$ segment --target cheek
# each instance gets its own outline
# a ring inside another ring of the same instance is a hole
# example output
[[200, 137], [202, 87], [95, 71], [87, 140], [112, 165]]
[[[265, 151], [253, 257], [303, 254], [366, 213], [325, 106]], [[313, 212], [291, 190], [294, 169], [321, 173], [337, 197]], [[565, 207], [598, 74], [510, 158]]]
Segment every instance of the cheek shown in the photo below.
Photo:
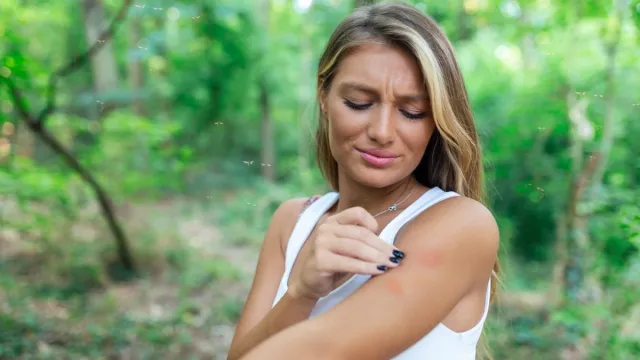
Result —
[[404, 129], [403, 128], [404, 140], [407, 147], [411, 152], [415, 153], [416, 157], [421, 158], [428, 145], [434, 131], [434, 126], [431, 122], [427, 123], [423, 123], [411, 124]]
[[[342, 142], [355, 138], [362, 132], [362, 122], [351, 112], [347, 109], [341, 108], [338, 105], [328, 112], [329, 118], [329, 125], [331, 141]], [[338, 142], [336, 145], [341, 146]]]

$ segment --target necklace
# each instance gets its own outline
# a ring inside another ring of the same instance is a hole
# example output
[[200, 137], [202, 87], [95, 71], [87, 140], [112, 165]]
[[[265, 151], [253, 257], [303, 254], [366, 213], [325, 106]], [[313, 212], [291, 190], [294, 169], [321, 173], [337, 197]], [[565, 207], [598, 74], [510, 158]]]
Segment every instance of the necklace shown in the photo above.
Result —
[[409, 198], [409, 197], [413, 192], [417, 186], [414, 185], [414, 186], [411, 191], [405, 198], [400, 201], [395, 203], [390, 206], [385, 210], [373, 216], [374, 218], [390, 211], [395, 211], [397, 210], [399, 205]]

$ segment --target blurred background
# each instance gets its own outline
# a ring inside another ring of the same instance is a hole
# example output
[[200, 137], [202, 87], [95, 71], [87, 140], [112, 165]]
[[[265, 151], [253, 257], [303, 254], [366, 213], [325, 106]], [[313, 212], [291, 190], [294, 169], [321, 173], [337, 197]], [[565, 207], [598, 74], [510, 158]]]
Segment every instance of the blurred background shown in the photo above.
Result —
[[[252, 277], [264, 231], [276, 207], [286, 199], [328, 192], [314, 161], [315, 73], [318, 59], [333, 29], [352, 9], [369, 1], [337, 0], [85, 0], [77, 1], [1, 0], [0, 11], [0, 358], [34, 359], [224, 359]], [[486, 332], [495, 359], [636, 359], [640, 353], [640, 142], [640, 85], [640, 0], [451, 0], [408, 1], [438, 21], [451, 39], [463, 71], [484, 149], [489, 205], [498, 218], [501, 231], [502, 284]]]

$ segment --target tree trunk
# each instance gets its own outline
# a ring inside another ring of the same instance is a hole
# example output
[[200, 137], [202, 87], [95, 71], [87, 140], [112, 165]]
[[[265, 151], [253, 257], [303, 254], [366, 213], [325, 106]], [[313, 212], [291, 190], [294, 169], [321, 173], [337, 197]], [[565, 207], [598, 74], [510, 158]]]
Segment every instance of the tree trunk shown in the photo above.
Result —
[[[156, 55], [163, 58], [163, 67], [157, 71], [153, 71], [154, 76], [160, 78], [163, 83], [168, 75], [168, 62], [166, 59], [168, 51], [166, 31], [166, 17], [158, 16], [155, 20], [156, 31], [162, 34], [163, 38], [164, 39], [157, 44]], [[172, 99], [159, 89], [156, 89], [154, 96], [156, 97], [155, 101], [159, 104], [161, 111], [167, 118], [171, 118], [172, 115], [173, 105]]]
[[356, 8], [364, 6], [371, 5], [375, 3], [375, 0], [354, 0], [354, 8]]
[[568, 224], [566, 219], [567, 213], [561, 213], [557, 215], [556, 222], [556, 236], [554, 248], [554, 257], [555, 259], [552, 272], [552, 279], [549, 289], [548, 296], [554, 308], [560, 307], [563, 302], [565, 285], [564, 278], [564, 272], [567, 266], [568, 256], [567, 257], [568, 228]]
[[460, 0], [458, 4], [457, 19], [457, 34], [458, 40], [462, 41], [470, 39], [472, 34], [471, 28], [469, 22], [470, 15], [467, 12], [464, 5], [464, 0]]
[[[526, 69], [530, 68], [536, 61], [535, 57], [536, 53], [536, 46], [534, 37], [531, 31], [526, 31], [523, 35], [521, 41], [521, 48], [523, 64]], [[531, 26], [531, 9], [524, 6], [521, 13], [520, 20], [521, 25], [525, 29], [529, 29]]]
[[[143, 75], [142, 64], [139, 58], [137, 56], [128, 63], [128, 68], [130, 87], [132, 98], [132, 109], [135, 114], [139, 116], [144, 116], [144, 111], [142, 95], [143, 83], [144, 82]], [[129, 39], [129, 47], [133, 52], [138, 53], [138, 49], [142, 31], [139, 17], [133, 17], [130, 24]]]
[[[581, 209], [588, 209], [597, 196], [597, 189], [602, 183], [608, 160], [615, 136], [614, 130], [616, 118], [615, 113], [615, 81], [616, 57], [620, 34], [620, 22], [622, 18], [619, 12], [622, 6], [617, 5], [614, 16], [618, 18], [618, 22], [609, 22], [612, 26], [610, 36], [605, 42], [605, 50], [607, 58], [607, 66], [605, 74], [605, 112], [602, 135], [596, 151], [586, 159], [582, 159], [582, 147], [579, 129], [587, 121], [586, 114], [587, 101], [583, 99], [576, 101], [574, 95], [570, 91], [569, 98], [572, 132], [574, 175], [568, 209], [569, 239], [568, 243], [569, 259], [565, 268], [565, 289], [566, 299], [573, 303], [593, 303], [602, 302], [603, 292], [600, 279], [602, 274], [593, 269], [599, 250], [590, 239], [588, 225], [591, 214]], [[585, 337], [581, 338], [579, 348], [590, 349], [596, 344], [602, 330], [608, 326], [607, 319], [595, 313], [589, 320], [591, 329]]]
[[266, 180], [273, 182], [275, 179], [275, 149], [273, 135], [273, 126], [270, 114], [270, 100], [265, 79], [264, 78], [260, 80], [259, 88], [260, 94], [259, 105], [261, 110], [262, 122], [262, 137], [261, 160], [262, 174]]
[[[269, 92], [268, 80], [265, 69], [263, 72], [260, 76], [259, 85], [259, 107], [261, 110], [261, 120], [262, 124], [261, 141], [262, 145], [261, 150], [261, 161], [262, 175], [266, 180], [271, 182], [275, 181], [276, 164], [273, 125], [271, 117], [271, 106]], [[268, 37], [269, 32], [270, 0], [262, 0], [261, 6], [263, 26], [265, 33]]]
[[[597, 150], [585, 160], [582, 159], [582, 145], [578, 129], [588, 121], [586, 117], [587, 100], [583, 99], [576, 101], [572, 91], [569, 95], [569, 102], [571, 106], [570, 115], [572, 119], [572, 148], [574, 171], [574, 180], [572, 184], [571, 199], [568, 209], [571, 241], [569, 242], [573, 252], [574, 266], [582, 273], [587, 270], [596, 250], [589, 242], [588, 231], [586, 226], [589, 214], [578, 210], [582, 208], [589, 208], [587, 202], [591, 201], [597, 196], [595, 190], [602, 182], [610, 153], [615, 138], [614, 129], [616, 120], [615, 113], [615, 84], [614, 79], [616, 64], [616, 57], [619, 40], [620, 26], [619, 22], [622, 18], [616, 9], [615, 11], [619, 21], [614, 26], [612, 37], [605, 45], [607, 60], [607, 66], [605, 74], [606, 89], [605, 94], [605, 113], [602, 136]], [[576, 293], [586, 284], [581, 279], [575, 283], [567, 285], [567, 293]], [[581, 263], [580, 260], [586, 260], [586, 263]], [[581, 258], [583, 254], [586, 258]]]
[[[114, 107], [114, 103], [109, 97], [108, 92], [116, 89], [118, 84], [118, 77], [112, 42], [108, 42], [97, 52], [91, 58], [91, 65], [93, 80], [98, 117], [105, 116]], [[98, 41], [100, 35], [106, 28], [105, 15], [104, 6], [102, 0], [83, 0], [83, 9], [85, 33], [87, 44], [90, 46]]]

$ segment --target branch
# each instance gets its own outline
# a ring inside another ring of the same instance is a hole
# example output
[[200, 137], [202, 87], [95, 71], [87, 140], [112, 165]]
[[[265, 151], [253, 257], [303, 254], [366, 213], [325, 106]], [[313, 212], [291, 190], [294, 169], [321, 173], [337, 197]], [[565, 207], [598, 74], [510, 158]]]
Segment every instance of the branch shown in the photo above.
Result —
[[22, 95], [10, 79], [5, 79], [15, 104], [23, 120], [33, 132], [39, 136], [41, 140], [62, 157], [66, 164], [72, 168], [94, 191], [98, 200], [101, 209], [107, 221], [108, 225], [114, 234], [118, 248], [118, 252], [121, 256], [123, 265], [129, 270], [134, 270], [134, 263], [128, 247], [126, 237], [123, 230], [119, 225], [116, 220], [111, 200], [106, 192], [87, 168], [86, 168], [74, 157], [70, 151], [63, 146], [51, 133], [47, 131], [42, 122], [35, 121], [32, 116], [28, 111]]
[[47, 105], [36, 118], [30, 113], [23, 95], [10, 78], [2, 78], [7, 85], [20, 117], [35, 134], [64, 160], [94, 191], [103, 214], [115, 238], [121, 263], [127, 271], [135, 272], [135, 268], [126, 237], [123, 230], [117, 222], [111, 201], [107, 193], [89, 171], [50, 133], [45, 129], [45, 121], [55, 108], [55, 96], [57, 79], [65, 76], [75, 71], [89, 60], [91, 56], [101, 49], [107, 41], [112, 38], [116, 28], [124, 18], [132, 0], [124, 0], [123, 5], [107, 30], [100, 35], [97, 42], [92, 45], [86, 52], [72, 59], [68, 64], [57, 70], [51, 75], [49, 83]]
[[133, 0], [124, 0], [118, 12], [107, 29], [101, 33], [96, 42], [85, 52], [76, 56], [65, 65], [53, 73], [49, 80], [47, 91], [47, 102], [45, 108], [41, 111], [36, 120], [42, 127], [42, 124], [50, 114], [54, 112], [55, 108], [55, 99], [58, 79], [66, 76], [75, 71], [84, 64], [108, 42], [112, 38], [120, 24], [124, 19]]
[[29, 127], [33, 129], [34, 127], [39, 129], [40, 131], [42, 123], [33, 118], [31, 114], [28, 110], [26, 103], [21, 93], [14, 84], [10, 78], [3, 78], [9, 89], [10, 94], [13, 99], [18, 112]]

